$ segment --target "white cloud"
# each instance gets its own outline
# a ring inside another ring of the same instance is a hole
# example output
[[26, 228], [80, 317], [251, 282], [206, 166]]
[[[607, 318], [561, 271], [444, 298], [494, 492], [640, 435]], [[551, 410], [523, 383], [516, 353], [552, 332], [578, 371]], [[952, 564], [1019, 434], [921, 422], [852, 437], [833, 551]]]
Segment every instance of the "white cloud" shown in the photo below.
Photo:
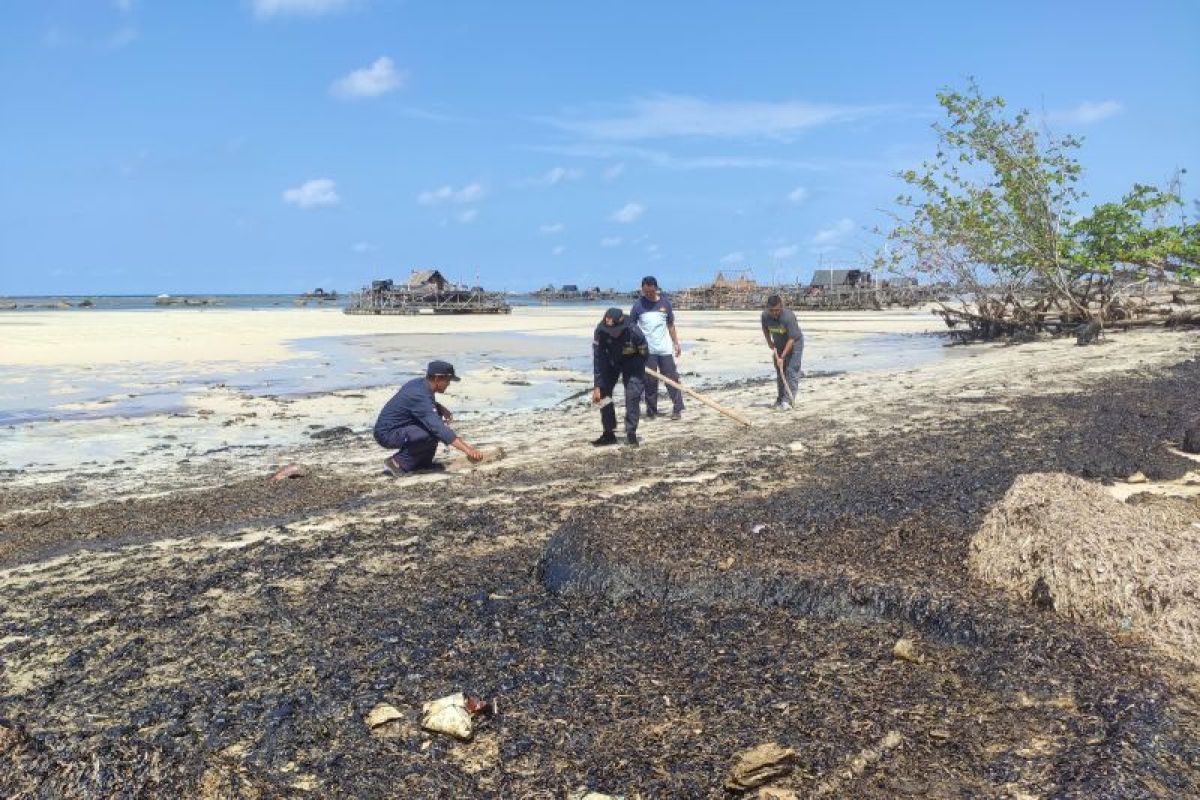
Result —
[[376, 97], [395, 90], [403, 86], [407, 79], [407, 73], [396, 69], [393, 61], [387, 56], [379, 58], [368, 67], [355, 70], [334, 82], [330, 90], [334, 96], [344, 99], [350, 99]]
[[561, 223], [547, 223], [549, 224], [544, 224], [539, 227], [539, 232], [544, 235], [553, 235], [561, 232], [565, 230], [565, 225]]
[[745, 262], [745, 256], [743, 252], [738, 251], [736, 252], [732, 252], [720, 259], [721, 263], [726, 264], [741, 264]]
[[638, 219], [645, 211], [645, 207], [635, 202], [631, 202], [616, 211], [611, 216], [611, 220], [621, 223], [631, 223]]
[[781, 260], [790, 258], [796, 255], [799, 249], [798, 245], [787, 245], [776, 248], [770, 252], [773, 259]]
[[785, 138], [793, 136], [806, 129], [838, 122], [852, 121], [892, 110], [883, 106], [847, 106], [796, 101], [772, 102], [745, 101], [715, 102], [695, 97], [665, 94], [630, 100], [616, 115], [586, 118], [571, 115], [547, 120], [558, 127], [595, 139], [631, 141], [677, 137], [750, 138]]
[[373, 252], [379, 249], [374, 245], [364, 241], [359, 241], [352, 245], [353, 252], [363, 254]]
[[646, 253], [650, 254], [654, 254], [658, 253], [659, 249], [659, 244], [649, 244], [645, 249]]
[[255, 15], [261, 18], [288, 15], [317, 16], [341, 10], [350, 6], [353, 0], [251, 0]]
[[609, 248], [618, 246], [623, 243], [623, 237], [605, 237], [600, 240], [600, 244], [602, 247]]
[[121, 13], [128, 13], [132, 11], [134, 4], [134, 0], [114, 0], [114, 5]]
[[552, 253], [553, 256], [560, 256], [566, 252], [566, 247], [560, 245], [553, 248]]
[[578, 180], [584, 176], [584, 171], [577, 168], [568, 168], [560, 166], [555, 166], [543, 175], [525, 182], [530, 185], [554, 186], [564, 182]]
[[838, 241], [843, 238], [854, 230], [854, 221], [848, 218], [843, 218], [831, 226], [821, 230], [814, 236], [812, 242], [818, 245], [827, 244], [831, 244]]
[[321, 178], [308, 181], [298, 187], [285, 190], [282, 194], [284, 202], [303, 208], [312, 208], [324, 206], [332, 206], [340, 204], [340, 198], [336, 192], [335, 181], [325, 178]]
[[448, 202], [461, 204], [481, 201], [486, 194], [486, 189], [481, 183], [472, 183], [457, 189], [449, 185], [445, 185], [436, 189], [422, 192], [418, 195], [418, 202], [423, 205], [436, 205]]
[[799, 186], [792, 190], [787, 196], [788, 201], [794, 204], [799, 204], [806, 200], [809, 196], [809, 190], [803, 186]]
[[1115, 115], [1123, 111], [1123, 105], [1114, 100], [1106, 100], [1101, 102], [1091, 102], [1085, 101], [1073, 108], [1048, 113], [1046, 117], [1048, 122], [1084, 125], [1094, 123]]
[[818, 161], [735, 155], [678, 156], [668, 152], [656, 149], [609, 143], [578, 143], [569, 145], [540, 146], [531, 149], [570, 157], [606, 159], [618, 158], [637, 159], [661, 168], [679, 170], [725, 169], [766, 169], [820, 171], [858, 169], [875, 171], [890, 168], [886, 162], [848, 159], [825, 159]]
[[624, 173], [626, 166], [624, 162], [620, 162], [605, 169], [603, 175], [604, 182], [611, 182], [616, 180]]
[[457, 220], [463, 224], [469, 224], [475, 221], [478, 216], [478, 209], [473, 208], [471, 209], [467, 209], [458, 214]]

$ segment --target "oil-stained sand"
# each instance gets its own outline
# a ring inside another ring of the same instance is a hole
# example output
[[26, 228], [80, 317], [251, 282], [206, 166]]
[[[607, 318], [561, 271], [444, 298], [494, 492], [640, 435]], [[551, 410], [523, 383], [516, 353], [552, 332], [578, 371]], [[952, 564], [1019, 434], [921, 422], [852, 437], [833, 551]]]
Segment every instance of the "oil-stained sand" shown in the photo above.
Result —
[[[179, 515], [156, 498], [130, 500], [130, 520], [155, 519], [153, 531], [121, 527], [104, 504], [70, 509], [71, 528], [105, 527], [92, 552], [21, 550], [0, 591], [0, 654], [3, 680], [0, 789], [54, 796], [109, 796], [137, 792], [183, 796], [559, 796], [579, 785], [635, 796], [726, 796], [720, 784], [737, 751], [774, 740], [800, 752], [798, 770], [780, 782], [806, 796], [994, 796], [1179, 797], [1200, 792], [1200, 741], [1192, 679], [1181, 667], [1151, 655], [1139, 640], [1072, 623], [977, 585], [965, 569], [968, 543], [984, 514], [1022, 472], [1045, 471], [1116, 480], [1140, 470], [1153, 480], [1179, 477], [1193, 465], [1165, 448], [1200, 411], [1200, 361], [1148, 374], [1102, 379], [1084, 391], [1007, 401], [1002, 411], [962, 398], [953, 413], [916, 425], [885, 417], [869, 429], [844, 429], [804, 416], [775, 429], [684, 440], [581, 459], [565, 455], [472, 475], [395, 484], [365, 477], [355, 493], [320, 472], [288, 484], [312, 489], [312, 508], [294, 506], [302, 491], [250, 483], [229, 488], [253, 523], [205, 522], [181, 497]], [[501, 697], [500, 715], [482, 722], [473, 742], [461, 744], [417, 731], [420, 702], [460, 690]], [[406, 722], [372, 735], [362, 718], [380, 701], [403, 710]], [[924, 663], [894, 659], [891, 647], [901, 635], [914, 639]], [[901, 742], [856, 771], [854, 759], [894, 734]], [[5, 536], [28, 536], [34, 516], [5, 515]]]

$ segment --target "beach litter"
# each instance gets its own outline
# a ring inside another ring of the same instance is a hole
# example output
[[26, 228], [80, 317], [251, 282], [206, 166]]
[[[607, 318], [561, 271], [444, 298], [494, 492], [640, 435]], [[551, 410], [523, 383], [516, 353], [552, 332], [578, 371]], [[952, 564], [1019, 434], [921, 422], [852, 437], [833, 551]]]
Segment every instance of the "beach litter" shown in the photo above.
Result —
[[400, 711], [393, 706], [386, 704], [379, 704], [372, 709], [368, 714], [365, 721], [369, 728], [376, 728], [391, 721], [401, 719], [402, 715]]
[[473, 717], [481, 714], [494, 715], [498, 709], [496, 699], [486, 701], [460, 692], [422, 704], [422, 728], [429, 731], [446, 734], [465, 741], [471, 738], [474, 726]]
[[289, 479], [306, 477], [309, 473], [308, 469], [304, 465], [297, 463], [289, 463], [275, 472], [271, 477], [271, 480], [278, 481]]
[[742, 792], [755, 788], [784, 775], [791, 771], [796, 754], [793, 749], [784, 747], [776, 743], [764, 743], [738, 754], [725, 782], [725, 787], [731, 791]]
[[614, 795], [593, 791], [584, 785], [576, 789], [567, 795], [567, 800], [624, 800], [624, 795]]

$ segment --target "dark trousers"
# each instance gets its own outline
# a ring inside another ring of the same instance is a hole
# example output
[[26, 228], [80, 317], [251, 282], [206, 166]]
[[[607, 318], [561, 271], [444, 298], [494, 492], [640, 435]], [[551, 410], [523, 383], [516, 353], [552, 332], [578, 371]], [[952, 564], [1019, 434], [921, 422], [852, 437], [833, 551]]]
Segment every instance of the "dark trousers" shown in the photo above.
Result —
[[[650, 354], [647, 359], [647, 366], [655, 370], [664, 376], [678, 383], [679, 376], [674, 357], [670, 355], [658, 355]], [[659, 381], [647, 373], [644, 380], [645, 386], [646, 416], [657, 416], [658, 390]], [[665, 387], [672, 402], [674, 412], [682, 412], [684, 405], [682, 391], [669, 385]]]
[[[618, 380], [624, 384], [625, 415], [624, 422], [626, 434], [636, 434], [640, 415], [640, 401], [644, 388], [644, 372], [640, 369], [605, 374], [601, 376], [600, 388], [601, 398], [610, 398]], [[614, 403], [609, 403], [601, 407], [601, 417], [604, 433], [615, 433], [617, 424]]]
[[784, 386], [784, 379], [791, 390], [793, 396], [798, 398], [798, 388], [801, 371], [801, 363], [804, 344], [802, 339], [797, 339], [794, 344], [792, 351], [784, 361], [782, 370], [776, 369], [777, 389], [777, 403], [789, 402], [788, 393]]
[[439, 441], [423, 428], [416, 425], [409, 425], [386, 431], [375, 430], [374, 435], [377, 443], [384, 447], [398, 449], [394, 456], [403, 471], [408, 472], [427, 468], [433, 464]]

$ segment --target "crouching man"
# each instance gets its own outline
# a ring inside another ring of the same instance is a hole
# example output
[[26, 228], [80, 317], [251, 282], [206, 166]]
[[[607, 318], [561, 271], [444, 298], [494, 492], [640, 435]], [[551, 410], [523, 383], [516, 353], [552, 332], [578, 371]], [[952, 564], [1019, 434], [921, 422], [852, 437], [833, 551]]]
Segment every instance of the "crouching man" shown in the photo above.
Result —
[[613, 390], [619, 379], [623, 383], [625, 410], [624, 427], [627, 443], [632, 446], [638, 446], [637, 431], [648, 350], [646, 338], [638, 328], [629, 325], [623, 311], [614, 307], [607, 311], [602, 321], [595, 329], [593, 343], [594, 383], [592, 403], [601, 404], [602, 436], [592, 442], [594, 446], [614, 445], [619, 443], [615, 433], [617, 423], [612, 396]]
[[483, 457], [481, 453], [458, 436], [446, 423], [452, 420], [452, 413], [435, 400], [435, 394], [445, 392], [452, 381], [459, 381], [451, 364], [439, 360], [429, 362], [425, 378], [416, 378], [404, 384], [382, 409], [374, 428], [374, 437], [380, 446], [397, 449], [397, 453], [385, 460], [385, 466], [392, 475], [398, 477], [419, 470], [444, 470], [444, 465], [433, 463], [439, 441], [462, 451], [471, 462], [479, 462]]

